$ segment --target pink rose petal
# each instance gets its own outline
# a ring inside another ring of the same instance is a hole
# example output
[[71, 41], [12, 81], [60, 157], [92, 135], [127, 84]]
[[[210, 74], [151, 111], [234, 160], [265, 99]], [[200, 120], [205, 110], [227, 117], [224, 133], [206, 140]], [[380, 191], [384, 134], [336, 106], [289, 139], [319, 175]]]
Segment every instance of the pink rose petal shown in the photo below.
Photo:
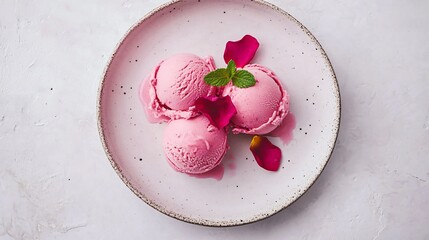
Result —
[[231, 100], [230, 96], [221, 97], [211, 96], [206, 97], [201, 97], [196, 100], [195, 105], [196, 110], [200, 111], [203, 115], [207, 117], [212, 125], [219, 129], [223, 128], [229, 124], [230, 120], [237, 112], [237, 111]]
[[242, 68], [252, 60], [259, 46], [257, 39], [250, 35], [245, 35], [241, 40], [237, 41], [229, 41], [227, 42], [224, 54], [224, 58], [226, 65], [232, 59], [236, 64], [237, 67]]
[[250, 145], [250, 149], [255, 158], [255, 159], [259, 166], [269, 171], [277, 171], [280, 166], [282, 154], [280, 148], [274, 145], [265, 137], [256, 135], [253, 138]]

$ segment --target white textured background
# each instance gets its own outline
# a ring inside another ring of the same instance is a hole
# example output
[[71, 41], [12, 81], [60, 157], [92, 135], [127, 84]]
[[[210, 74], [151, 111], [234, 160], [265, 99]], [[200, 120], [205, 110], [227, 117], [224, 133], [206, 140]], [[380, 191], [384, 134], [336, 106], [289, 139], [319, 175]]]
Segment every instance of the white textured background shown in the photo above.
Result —
[[314, 186], [296, 203], [269, 219], [250, 225], [228, 228], [209, 228], [184, 223], [160, 214], [137, 198], [120, 180], [106, 159], [97, 132], [95, 107], [98, 84], [104, 68], [116, 44], [129, 27], [152, 9], [167, 1], [163, 0], [139, 0], [117, 1], [90, 0], [60, 1], [0, 0], [0, 239], [224, 239], [429, 239], [429, 102], [429, 0], [374, 0], [352, 1], [328, 0], [270, 0], [275, 4], [289, 12], [309, 28], [325, 48], [337, 73], [342, 97], [342, 120], [338, 143], [330, 162]]

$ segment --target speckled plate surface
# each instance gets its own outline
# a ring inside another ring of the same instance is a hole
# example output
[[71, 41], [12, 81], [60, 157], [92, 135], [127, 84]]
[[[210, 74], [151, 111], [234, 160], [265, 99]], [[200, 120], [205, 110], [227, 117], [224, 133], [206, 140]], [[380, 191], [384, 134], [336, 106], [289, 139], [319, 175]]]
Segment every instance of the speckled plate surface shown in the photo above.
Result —
[[[105, 72], [100, 88], [98, 103], [98, 120], [101, 139], [112, 166], [128, 187], [147, 204], [168, 215], [192, 223], [214, 226], [231, 226], [253, 222], [272, 215], [288, 206], [302, 195], [315, 181], [328, 161], [334, 146], [338, 132], [340, 115], [340, 100], [338, 87], [333, 70], [324, 51], [309, 31], [290, 15], [274, 6], [261, 1], [237, 0], [185, 0], [171, 2], [155, 10], [130, 29], [118, 46]], [[193, 53], [203, 57], [211, 54], [219, 67], [224, 65], [222, 57], [225, 44], [228, 40], [236, 40], [248, 33], [256, 37], [261, 45], [253, 62], [267, 66], [277, 74], [290, 95], [291, 111], [295, 117], [296, 127], [292, 130], [293, 138], [287, 145], [277, 138], [272, 138], [273, 142], [282, 148], [283, 159], [280, 171], [272, 173], [264, 170], [257, 165], [248, 149], [251, 137], [242, 135], [229, 137], [230, 150], [223, 161], [224, 174], [221, 180], [210, 178], [198, 178], [176, 172], [168, 164], [162, 151], [162, 138], [165, 124], [152, 124], [147, 121], [138, 94], [140, 84], [158, 62], [176, 53]]]

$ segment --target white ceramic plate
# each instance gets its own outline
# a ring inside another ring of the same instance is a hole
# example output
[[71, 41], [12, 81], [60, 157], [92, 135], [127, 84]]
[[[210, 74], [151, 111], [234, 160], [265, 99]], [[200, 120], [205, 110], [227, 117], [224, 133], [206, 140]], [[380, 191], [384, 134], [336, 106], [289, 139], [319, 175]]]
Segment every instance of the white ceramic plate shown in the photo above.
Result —
[[[328, 161], [334, 146], [339, 128], [340, 110], [339, 90], [333, 70], [325, 53], [318, 42], [305, 27], [284, 11], [268, 3], [257, 0], [183, 0], [171, 2], [155, 10], [130, 29], [118, 46], [107, 67], [99, 90], [98, 117], [100, 135], [108, 157], [114, 169], [129, 188], [149, 205], [168, 215], [188, 222], [213, 226], [230, 226], [253, 222], [270, 216], [288, 206], [302, 195], [315, 181]], [[162, 137], [165, 124], [152, 124], [147, 121], [138, 94], [140, 84], [156, 64], [175, 53], [193, 53], [203, 57], [209, 55], [213, 56], [218, 67], [225, 66], [222, 58], [225, 44], [228, 40], [237, 40], [246, 34], [252, 34], [262, 43], [252, 62], [264, 65], [271, 69], [279, 76], [290, 95], [291, 111], [295, 117], [296, 126], [292, 133], [294, 138], [286, 145], [277, 138], [270, 139], [282, 148], [283, 160], [279, 172], [269, 172], [257, 166], [249, 149], [250, 136], [238, 135], [229, 138], [230, 150], [223, 161], [224, 173], [222, 180], [211, 178], [197, 178], [174, 171], [167, 162], [162, 151]]]

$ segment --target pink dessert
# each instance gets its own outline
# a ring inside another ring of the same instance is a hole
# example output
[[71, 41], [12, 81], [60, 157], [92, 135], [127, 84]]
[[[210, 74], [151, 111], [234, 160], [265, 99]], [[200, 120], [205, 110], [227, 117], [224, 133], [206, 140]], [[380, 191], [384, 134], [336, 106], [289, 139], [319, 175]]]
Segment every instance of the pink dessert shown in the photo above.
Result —
[[215, 69], [213, 58], [211, 57], [204, 59], [192, 54], [177, 54], [163, 61], [157, 65], [149, 76], [142, 85], [140, 92], [140, 97], [146, 108], [146, 111], [152, 121], [167, 121], [177, 119], [188, 119], [199, 114], [193, 110], [195, 102], [198, 98], [214, 94], [217, 89], [204, 83], [204, 76]]
[[[181, 54], [175, 55], [163, 61], [157, 65], [143, 82], [140, 89], [140, 98], [144, 105], [148, 120], [152, 122], [168, 122], [164, 134], [163, 149], [166, 157], [171, 166], [177, 171], [201, 177], [213, 176], [214, 171], [216, 176], [223, 176], [223, 166], [220, 164], [227, 150], [227, 133], [231, 126], [233, 133], [255, 134], [250, 145], [250, 150], [259, 166], [269, 171], [277, 171], [280, 167], [282, 155], [281, 149], [271, 143], [269, 139], [260, 135], [268, 134], [277, 135], [286, 131], [271, 132], [282, 123], [289, 111], [289, 96], [282, 86], [277, 76], [267, 68], [258, 64], [249, 64], [259, 47], [259, 43], [252, 35], [245, 35], [240, 41], [228, 41], [224, 54], [226, 68], [216, 68], [212, 56], [204, 59], [192, 54]], [[233, 163], [230, 168], [236, 169]], [[283, 125], [282, 129], [289, 129]]]
[[163, 147], [166, 157], [173, 168], [180, 172], [195, 174], [203, 173], [213, 169], [220, 163], [227, 150], [227, 134], [224, 128], [218, 129], [209, 123], [211, 122], [203, 115], [189, 119], [180, 119], [171, 121], [167, 126], [164, 133], [164, 138]]
[[243, 69], [248, 71], [254, 75], [256, 81], [255, 85], [249, 88], [239, 88], [230, 84], [225, 87], [223, 92], [223, 96], [229, 95], [233, 103], [237, 110], [237, 114], [231, 119], [233, 126], [232, 132], [236, 133], [255, 134], [266, 134], [272, 131], [282, 123], [289, 110], [289, 101], [287, 92], [283, 88], [277, 76], [270, 70], [258, 64], [250, 64], [243, 67]]

